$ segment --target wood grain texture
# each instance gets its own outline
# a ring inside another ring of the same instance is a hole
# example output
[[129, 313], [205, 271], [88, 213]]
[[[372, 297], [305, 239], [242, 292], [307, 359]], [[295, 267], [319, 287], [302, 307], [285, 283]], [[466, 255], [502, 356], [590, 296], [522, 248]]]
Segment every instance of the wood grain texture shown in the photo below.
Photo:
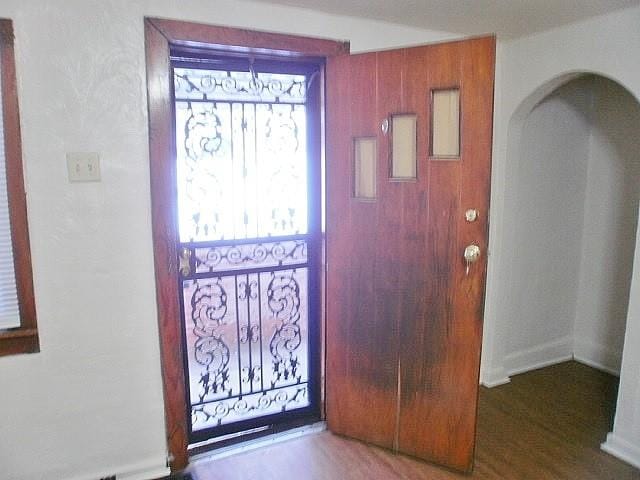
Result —
[[[328, 88], [327, 92], [327, 250], [328, 254], [327, 353], [327, 420], [332, 431], [360, 438], [366, 438], [379, 445], [391, 448], [394, 440], [397, 381], [397, 335], [394, 327], [376, 302], [378, 260], [377, 239], [372, 230], [378, 222], [379, 202], [353, 200], [353, 137], [373, 137], [378, 127], [376, 107], [376, 77], [370, 73], [376, 70], [377, 54], [363, 54], [350, 57], [338, 57], [329, 60], [327, 67]], [[384, 178], [387, 174], [383, 163], [378, 159], [376, 176]], [[382, 147], [378, 140], [378, 153]]]
[[21, 323], [20, 328], [9, 332], [0, 332], [0, 355], [39, 352], [39, 346], [32, 269], [22, 157], [22, 149], [14, 50], [14, 39], [11, 19], [0, 19], [0, 60], [1, 72], [0, 83], [4, 130], [3, 134], [6, 166], [7, 194], [8, 200], [17, 294]]
[[325, 57], [344, 54], [349, 52], [349, 42], [341, 42], [325, 39], [250, 30], [221, 26], [217, 26], [167, 19], [154, 18], [148, 19], [169, 41], [172, 45], [193, 46], [203, 46], [207, 48], [226, 47], [233, 46], [238, 47], [234, 52], [239, 53], [260, 53], [274, 54], [284, 57], [300, 57], [304, 56]]
[[182, 335], [180, 318], [178, 282], [176, 263], [177, 256], [176, 195], [175, 135], [172, 128], [173, 116], [169, 53], [169, 45], [166, 39], [149, 20], [145, 20], [145, 34], [149, 127], [150, 177], [156, 294], [160, 339], [167, 439], [171, 470], [183, 469], [187, 464], [188, 431], [185, 392], [185, 377], [182, 360]]
[[[493, 99], [494, 37], [487, 38], [336, 58], [329, 64], [327, 99], [328, 137], [327, 200], [328, 297], [327, 332], [327, 419], [330, 430], [469, 472], [473, 458], [487, 245]], [[460, 159], [446, 161], [429, 157], [431, 90], [460, 87], [462, 99], [462, 149]], [[417, 113], [417, 177], [416, 181], [390, 181], [391, 166], [389, 137], [380, 130], [381, 121], [395, 113]], [[351, 197], [352, 156], [351, 143], [358, 135], [378, 138], [377, 200], [363, 203]], [[470, 242], [479, 245], [484, 254], [467, 277], [462, 253]], [[463, 211], [472, 207], [483, 213], [475, 223], [466, 223]]]
[[[402, 330], [401, 369], [402, 384], [399, 429], [399, 451], [465, 471], [472, 469], [475, 431], [486, 263], [491, 155], [491, 133], [493, 105], [493, 74], [495, 41], [492, 37], [461, 42], [453, 42], [426, 49], [416, 48], [408, 50], [408, 65], [423, 65], [424, 70], [410, 67], [405, 87], [409, 89], [410, 109], [419, 109], [429, 103], [430, 90], [454, 86], [459, 86], [461, 93], [461, 154], [459, 160], [430, 159], [425, 188], [428, 196], [426, 214], [421, 217], [418, 224], [428, 233], [420, 248], [428, 253], [419, 269], [426, 274], [425, 282], [415, 294], [424, 300], [414, 316], [407, 316]], [[463, 250], [470, 244], [477, 244], [483, 253], [466, 276]], [[464, 212], [471, 207], [484, 214], [472, 224], [465, 220]], [[425, 122], [430, 123], [431, 115], [425, 115]]]
[[[150, 174], [152, 205], [152, 225], [157, 299], [168, 450], [171, 458], [170, 465], [173, 471], [183, 469], [188, 463], [187, 449], [189, 428], [185, 390], [185, 374], [183, 365], [182, 326], [180, 319], [177, 263], [177, 198], [176, 189], [175, 138], [171, 84], [170, 52], [173, 46], [197, 46], [211, 49], [233, 47], [231, 51], [240, 55], [258, 49], [262, 55], [271, 55], [273, 59], [288, 57], [302, 58], [331, 55], [348, 51], [348, 43], [286, 35], [275, 34], [161, 19], [145, 18], [145, 34], [149, 127]], [[313, 101], [312, 110], [317, 111], [322, 95], [313, 88], [311, 94]], [[314, 136], [310, 141], [310, 150], [316, 153], [321, 150], [320, 139]], [[315, 245], [314, 262], [319, 262], [320, 246]], [[311, 185], [313, 192], [318, 193], [319, 185]]]
[[272, 480], [393, 480], [463, 480], [640, 480], [640, 471], [600, 450], [599, 446], [611, 427], [615, 406], [617, 378], [574, 362], [570, 362], [513, 377], [512, 383], [492, 389], [481, 388], [477, 440], [477, 460], [473, 475], [460, 474], [381, 449], [325, 432], [277, 444], [218, 460], [201, 460], [189, 468], [195, 480], [244, 480], [249, 479]]

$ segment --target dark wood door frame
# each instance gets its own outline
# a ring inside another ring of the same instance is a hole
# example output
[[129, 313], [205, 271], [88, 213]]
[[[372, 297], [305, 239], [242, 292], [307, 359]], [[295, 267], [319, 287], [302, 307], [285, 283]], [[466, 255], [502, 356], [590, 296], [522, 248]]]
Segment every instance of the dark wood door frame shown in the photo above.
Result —
[[186, 414], [185, 381], [181, 335], [177, 263], [177, 232], [175, 152], [173, 124], [172, 83], [170, 53], [174, 47], [200, 47], [225, 51], [236, 54], [248, 54], [275, 59], [322, 58], [349, 53], [349, 43], [330, 40], [255, 31], [154, 18], [145, 18], [145, 41], [147, 80], [152, 228], [159, 330], [168, 455], [168, 462], [173, 472], [187, 466], [188, 428]]

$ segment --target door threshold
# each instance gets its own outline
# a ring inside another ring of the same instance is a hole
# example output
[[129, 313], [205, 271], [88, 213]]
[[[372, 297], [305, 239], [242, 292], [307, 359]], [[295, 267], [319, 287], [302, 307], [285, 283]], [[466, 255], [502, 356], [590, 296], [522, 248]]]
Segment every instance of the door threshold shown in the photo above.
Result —
[[223, 458], [279, 443], [312, 434], [321, 432], [327, 429], [325, 421], [320, 421], [311, 424], [272, 434], [231, 445], [219, 448], [214, 451], [209, 451], [195, 454], [190, 457], [190, 463], [195, 463], [199, 461], [205, 460], [209, 461]]

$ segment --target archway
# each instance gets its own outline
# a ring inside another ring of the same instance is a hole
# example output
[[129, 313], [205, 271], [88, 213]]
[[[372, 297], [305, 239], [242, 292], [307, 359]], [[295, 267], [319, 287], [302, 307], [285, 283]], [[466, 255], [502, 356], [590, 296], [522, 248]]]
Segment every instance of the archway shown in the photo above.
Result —
[[630, 92], [618, 83], [601, 75], [584, 72], [572, 72], [554, 78], [529, 95], [518, 107], [510, 120], [505, 181], [503, 226], [500, 270], [509, 291], [501, 291], [502, 303], [494, 330], [502, 329], [505, 356], [500, 359], [509, 375], [572, 358], [610, 372], [618, 373], [621, 361], [635, 246], [640, 176], [639, 140], [640, 104]]

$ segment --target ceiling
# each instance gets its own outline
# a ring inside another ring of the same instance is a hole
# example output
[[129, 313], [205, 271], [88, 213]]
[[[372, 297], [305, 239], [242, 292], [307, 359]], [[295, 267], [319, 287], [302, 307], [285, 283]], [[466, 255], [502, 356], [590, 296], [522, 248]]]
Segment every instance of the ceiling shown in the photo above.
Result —
[[421, 28], [470, 35], [485, 33], [496, 33], [510, 37], [516, 37], [552, 28], [627, 7], [640, 4], [640, 0], [256, 0], [265, 3], [274, 3], [300, 7], [335, 14], [374, 19]]

